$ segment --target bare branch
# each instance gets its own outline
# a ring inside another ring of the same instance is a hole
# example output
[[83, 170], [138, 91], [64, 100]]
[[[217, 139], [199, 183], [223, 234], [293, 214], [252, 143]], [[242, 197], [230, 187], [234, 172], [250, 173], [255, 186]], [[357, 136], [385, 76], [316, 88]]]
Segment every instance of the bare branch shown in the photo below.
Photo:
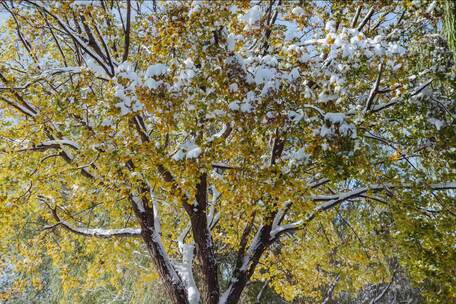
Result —
[[351, 23], [351, 27], [353, 28], [355, 27], [359, 17], [362, 9], [362, 5], [359, 5], [357, 9], [354, 17]]
[[7, 97], [0, 96], [0, 100], [1, 99], [25, 115], [31, 117], [36, 117], [37, 113], [34, 113], [24, 106], [12, 100], [5, 98]]
[[396, 273], [395, 271], [392, 276], [391, 280], [378, 296], [373, 299], [368, 303], [370, 304], [374, 304], [381, 300], [391, 286], [394, 281], [394, 280]]
[[125, 30], [124, 50], [122, 61], [126, 61], [128, 58], [129, 52], [130, 38], [131, 24], [130, 26], [131, 12], [131, 1], [129, 0], [127, 0], [127, 12]]
[[261, 303], [261, 299], [263, 294], [267, 287], [267, 284], [268, 286], [270, 280], [269, 279], [265, 281], [262, 287], [257, 295], [255, 302], [255, 304], [257, 304]]
[[109, 76], [113, 76], [113, 74], [107, 66], [106, 66], [104, 58], [100, 57], [99, 54], [92, 52], [89, 45], [86, 44], [81, 38], [78, 33], [76, 33], [69, 27], [65, 23], [62, 19], [51, 12], [45, 7], [41, 5], [36, 2], [28, 0], [24, 0], [27, 2], [41, 10], [55, 19], [57, 22], [68, 35], [73, 38], [74, 41], [102, 67]]
[[374, 12], [374, 8], [371, 8], [365, 17], [360, 24], [357, 29], [359, 31], [361, 31], [363, 28], [365, 26], [372, 16]]
[[378, 73], [377, 78], [367, 100], [364, 112], [366, 112], [370, 111], [371, 108], [375, 97], [379, 91], [378, 91], [382, 74], [383, 68], [383, 63], [380, 63], [378, 69]]

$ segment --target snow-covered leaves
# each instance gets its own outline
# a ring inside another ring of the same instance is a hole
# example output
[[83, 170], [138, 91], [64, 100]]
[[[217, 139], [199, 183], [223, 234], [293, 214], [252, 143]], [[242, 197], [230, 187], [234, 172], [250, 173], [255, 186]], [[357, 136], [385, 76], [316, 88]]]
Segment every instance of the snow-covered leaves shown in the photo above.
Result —
[[[343, 197], [327, 192], [356, 193], [357, 185], [417, 183], [421, 186], [454, 177], [449, 161], [454, 149], [449, 145], [454, 137], [454, 74], [445, 45], [437, 35], [439, 6], [401, 3], [358, 3], [359, 9], [344, 1], [287, 3], [276, 1], [207, 1], [151, 3], [133, 1], [127, 26], [128, 2], [115, 2], [113, 7], [99, 1], [43, 4], [33, 1], [16, 4], [12, 11], [21, 27], [19, 33], [14, 20], [9, 20], [0, 57], [1, 150], [0, 179], [4, 182], [8, 204], [0, 208], [7, 217], [6, 234], [15, 234], [19, 224], [54, 222], [53, 207], [70, 222], [83, 222], [75, 232], [108, 238], [111, 231], [139, 233], [137, 229], [117, 230], [132, 226], [133, 210], [141, 217], [153, 212], [153, 225], [145, 226], [153, 235], [162, 255], [168, 251], [187, 292], [189, 302], [201, 300], [192, 272], [195, 245], [174, 240], [187, 219], [186, 211], [198, 212], [194, 199], [199, 177], [206, 172], [212, 190], [206, 196], [213, 204], [208, 217], [220, 221], [213, 234], [221, 256], [231, 256], [240, 249], [239, 239], [245, 226], [253, 222], [244, 252], [239, 259], [239, 272], [247, 272], [261, 243], [254, 235], [274, 218], [267, 241], [282, 235], [281, 243], [265, 254], [253, 279], [270, 280], [271, 288], [288, 300], [306, 296], [314, 302], [323, 302], [315, 292], [330, 283], [335, 269], [341, 273], [340, 289], [359, 289], [364, 282], [379, 282], [386, 278], [386, 257], [393, 255], [388, 246], [379, 250], [375, 240], [387, 240], [379, 230], [395, 203], [394, 218], [406, 223], [402, 226], [387, 225], [393, 238], [411, 229], [404, 218], [411, 213], [422, 221], [430, 220], [417, 213], [422, 206], [407, 196], [426, 197], [436, 210], [444, 210], [445, 196], [432, 197], [413, 188], [382, 193], [377, 189], [366, 190], [361, 197], [346, 199], [337, 211], [317, 215], [319, 219], [306, 225], [306, 232], [295, 232], [315, 209], [315, 201], [334, 202]], [[120, 282], [126, 267], [137, 272], [148, 263], [134, 259], [146, 251], [135, 241], [115, 245], [116, 250], [97, 255], [97, 243], [85, 243], [80, 238], [68, 236], [65, 231], [51, 236], [68, 240], [62, 247], [65, 254], [86, 250], [93, 264], [88, 272], [94, 278], [102, 255], [113, 256], [120, 270], [112, 268], [113, 282]], [[34, 205], [33, 197], [42, 192], [56, 198], [55, 205]], [[61, 240], [42, 242], [56, 262]], [[280, 220], [273, 214], [283, 205], [290, 207]], [[112, 228], [97, 230], [89, 225]], [[52, 240], [43, 233], [39, 239]], [[25, 248], [16, 256], [26, 256]], [[162, 208], [161, 219], [155, 211]]]
[[202, 152], [201, 148], [198, 146], [193, 142], [189, 140], [186, 140], [185, 142], [179, 145], [177, 152], [176, 151], [172, 157], [173, 160], [178, 161], [179, 161], [186, 158], [187, 159], [195, 159], [199, 157]]

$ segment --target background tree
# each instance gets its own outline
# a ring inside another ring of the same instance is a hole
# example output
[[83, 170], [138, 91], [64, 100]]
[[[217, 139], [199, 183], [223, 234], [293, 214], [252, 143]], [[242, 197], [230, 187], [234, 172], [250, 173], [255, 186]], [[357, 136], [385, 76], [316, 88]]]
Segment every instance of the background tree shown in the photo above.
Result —
[[389, 287], [398, 269], [404, 269], [429, 301], [447, 302], [455, 298], [454, 193], [456, 186], [454, 164], [455, 75], [451, 54], [438, 34], [443, 15], [435, 2], [356, 2], [212, 1], [208, 2], [88, 1], [0, 1], [9, 17], [2, 33], [0, 64], [1, 137], [2, 260], [22, 276], [2, 294], [6, 299], [31, 286], [37, 290], [46, 283], [42, 269], [55, 269], [64, 299], [78, 302], [101, 287], [120, 296], [125, 285], [138, 290], [159, 278], [171, 303], [237, 303], [250, 281], [263, 282], [287, 301], [328, 303], [338, 296], [359, 290], [368, 284]]

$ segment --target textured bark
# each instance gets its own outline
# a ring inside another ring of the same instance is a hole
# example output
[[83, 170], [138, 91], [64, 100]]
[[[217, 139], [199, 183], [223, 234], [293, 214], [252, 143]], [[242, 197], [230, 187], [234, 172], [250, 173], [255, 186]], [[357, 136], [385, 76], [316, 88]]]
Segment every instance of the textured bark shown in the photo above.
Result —
[[203, 283], [201, 292], [203, 303], [208, 304], [214, 304], [218, 303], [220, 294], [217, 270], [217, 264], [211, 235], [207, 220], [207, 176], [204, 172], [200, 177], [199, 183], [197, 185], [196, 201], [197, 205], [192, 208], [187, 208], [189, 213], [191, 222], [193, 237], [195, 241], [198, 261], [200, 265]]
[[257, 244], [253, 243], [246, 254], [251, 254], [249, 260], [248, 267], [244, 269], [242, 267], [236, 269], [230, 284], [224, 295], [225, 296], [223, 304], [231, 304], [238, 303], [240, 298], [241, 294], [250, 278], [253, 274], [263, 253], [267, 249], [270, 244], [270, 239], [271, 225], [261, 226], [259, 231], [256, 233], [259, 237]]
[[132, 201], [132, 205], [138, 220], [141, 227], [141, 235], [146, 245], [156, 270], [159, 274], [169, 298], [175, 304], [185, 304], [189, 303], [187, 297], [185, 285], [171, 263], [160, 241], [160, 236], [154, 227], [154, 222], [153, 209], [150, 205], [144, 204], [145, 212], [140, 211], [131, 195], [130, 200]]

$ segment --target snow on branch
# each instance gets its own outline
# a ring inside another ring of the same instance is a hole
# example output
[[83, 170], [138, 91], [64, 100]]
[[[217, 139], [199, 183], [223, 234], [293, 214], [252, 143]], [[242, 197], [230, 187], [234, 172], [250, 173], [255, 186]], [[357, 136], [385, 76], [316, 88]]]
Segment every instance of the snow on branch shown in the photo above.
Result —
[[[380, 104], [372, 106], [371, 111], [372, 112], [376, 113], [395, 105], [399, 103], [401, 99], [397, 98], [393, 98], [390, 102]], [[432, 83], [433, 79], [431, 79], [427, 81], [422, 85], [417, 88], [412, 92], [411, 93], [409, 89], [410, 95], [412, 97], [419, 94], [420, 93]]]
[[66, 229], [77, 234], [85, 236], [98, 237], [102, 238], [123, 237], [129, 237], [140, 236], [142, 230], [138, 228], [128, 228], [110, 229], [88, 228], [79, 227], [71, 226], [68, 222], [61, 220], [58, 224], [63, 226]]
[[49, 204], [47, 198], [41, 196], [39, 197], [40, 201], [44, 202], [51, 210], [53, 216], [57, 222], [56, 224], [45, 226], [44, 229], [51, 229], [56, 227], [60, 225], [67, 230], [80, 235], [91, 237], [109, 238], [118, 237], [133, 237], [141, 235], [141, 229], [137, 228], [129, 228], [109, 229], [93, 228], [79, 227], [75, 226], [64, 220], [60, 218], [57, 212], [56, 207], [52, 208]]
[[[308, 198], [314, 201], [326, 201], [313, 209], [305, 218], [286, 225], [279, 225], [277, 217], [282, 215], [280, 210], [274, 219], [273, 226], [270, 235], [270, 240], [273, 241], [277, 240], [281, 234], [303, 228], [305, 224], [312, 220], [320, 212], [326, 211], [348, 200], [361, 197], [362, 198], [366, 198], [365, 194], [369, 191], [379, 191], [391, 189], [402, 189], [415, 187], [411, 184], [396, 185], [392, 184], [386, 184], [382, 185], [377, 184], [359, 188], [346, 192], [329, 195], [315, 195]], [[456, 189], [456, 182], [443, 182], [429, 185], [428, 189], [435, 191]], [[426, 188], [422, 189], [426, 191]]]
[[275, 239], [276, 239], [276, 237], [285, 232], [288, 231], [294, 230], [300, 227], [305, 222], [302, 220], [300, 220], [293, 223], [277, 226], [273, 229], [271, 230], [270, 235], [270, 239], [271, 241]]
[[[359, 188], [348, 192], [340, 193], [329, 195], [319, 195], [311, 196], [310, 199], [314, 201], [327, 201], [327, 203], [322, 204], [317, 207], [320, 210], [326, 210], [344, 201], [361, 196], [369, 190], [378, 191], [389, 189], [407, 188], [411, 188], [416, 185], [408, 184], [397, 185], [391, 184], [385, 184], [383, 185], [377, 184]], [[456, 189], [456, 182], [443, 182], [429, 185], [429, 190], [445, 190]], [[425, 190], [425, 188], [422, 189]]]
[[40, 149], [57, 148], [61, 146], [61, 145], [68, 146], [76, 150], [77, 150], [81, 147], [75, 142], [67, 139], [61, 139], [59, 140], [52, 140], [40, 143], [41, 144], [35, 145], [37, 146], [33, 149]]
[[34, 117], [36, 117], [37, 113], [30, 110], [26, 107], [14, 101], [8, 99], [2, 96], [0, 96], [1, 99], [27, 116]]
[[247, 272], [248, 268], [248, 267], [252, 261], [255, 254], [262, 241], [263, 225], [261, 225], [258, 230], [254, 237], [250, 246], [245, 256], [244, 256], [242, 264], [239, 270], [242, 272]]
[[100, 66], [105, 70], [108, 75], [113, 76], [113, 75], [109, 69], [105, 64], [105, 60], [99, 56], [96, 52], [92, 52], [89, 45], [83, 41], [79, 35], [66, 25], [66, 23], [58, 16], [49, 11], [46, 7], [39, 4], [34, 1], [26, 1], [35, 6], [54, 18], [66, 33], [71, 36], [78, 45], [94, 59], [95, 59]]
[[194, 243], [189, 244], [185, 244], [184, 240], [190, 229], [190, 225], [188, 225], [181, 234], [178, 239], [178, 246], [179, 250], [182, 255], [182, 263], [173, 263], [176, 270], [182, 279], [186, 287], [187, 293], [187, 297], [190, 304], [198, 304], [200, 301], [200, 294], [195, 281], [193, 273], [194, 247], [195, 247]]
[[431, 185], [431, 189], [434, 190], [447, 190], [456, 189], [456, 182], [442, 182], [444, 183], [439, 183]]

